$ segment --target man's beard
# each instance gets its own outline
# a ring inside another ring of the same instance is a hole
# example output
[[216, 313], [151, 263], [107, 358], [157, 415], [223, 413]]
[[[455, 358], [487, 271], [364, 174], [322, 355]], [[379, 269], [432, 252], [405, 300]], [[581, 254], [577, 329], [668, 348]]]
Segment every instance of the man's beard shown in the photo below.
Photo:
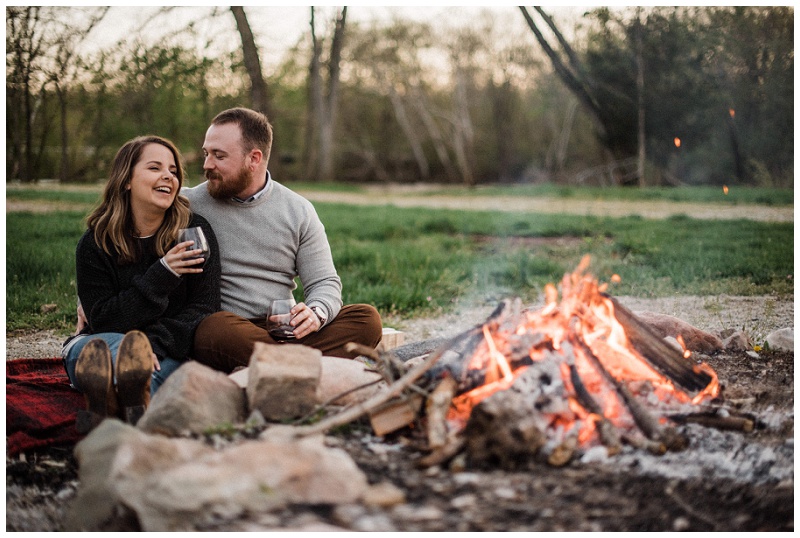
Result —
[[211, 196], [216, 199], [225, 199], [233, 197], [242, 192], [250, 186], [252, 178], [252, 174], [246, 167], [242, 167], [237, 175], [223, 181], [221, 176], [218, 172], [209, 170], [205, 171], [205, 177], [208, 181], [207, 186], [208, 191]]

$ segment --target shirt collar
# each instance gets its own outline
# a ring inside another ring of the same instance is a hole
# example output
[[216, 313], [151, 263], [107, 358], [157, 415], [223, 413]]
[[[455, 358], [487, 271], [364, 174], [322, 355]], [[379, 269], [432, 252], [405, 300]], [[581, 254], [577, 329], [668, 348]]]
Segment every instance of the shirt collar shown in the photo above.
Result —
[[238, 197], [232, 197], [232, 200], [241, 203], [247, 203], [252, 202], [260, 198], [266, 191], [270, 181], [271, 177], [269, 171], [267, 171], [265, 184], [260, 190], [251, 196], [246, 199], [242, 199]]

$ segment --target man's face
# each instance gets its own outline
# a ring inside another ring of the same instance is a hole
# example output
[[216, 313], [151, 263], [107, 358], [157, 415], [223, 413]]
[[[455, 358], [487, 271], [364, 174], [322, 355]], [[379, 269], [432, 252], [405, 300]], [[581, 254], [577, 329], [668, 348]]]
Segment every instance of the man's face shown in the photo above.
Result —
[[251, 186], [253, 178], [252, 170], [247, 166], [247, 155], [243, 148], [240, 127], [235, 122], [219, 125], [211, 125], [207, 131], [203, 147], [205, 176], [208, 181], [207, 187], [211, 196], [217, 199], [229, 198], [243, 193]]

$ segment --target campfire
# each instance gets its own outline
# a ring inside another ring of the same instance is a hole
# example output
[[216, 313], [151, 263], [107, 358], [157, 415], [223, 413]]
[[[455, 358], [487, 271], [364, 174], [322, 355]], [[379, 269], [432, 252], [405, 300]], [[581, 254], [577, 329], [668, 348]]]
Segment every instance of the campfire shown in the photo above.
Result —
[[[627, 445], [659, 454], [686, 448], [688, 440], [677, 428], [681, 423], [696, 422], [725, 429], [752, 430], [754, 420], [714, 409], [709, 404], [718, 400], [720, 388], [715, 371], [677, 339], [672, 346], [607, 293], [607, 287], [587, 272], [590, 260], [587, 255], [574, 272], [564, 275], [559, 292], [553, 284], [545, 288], [545, 305], [539, 310], [523, 308], [519, 299], [505, 300], [483, 323], [459, 335], [420, 361], [400, 379], [394, 378], [382, 397], [350, 412], [368, 412], [374, 431], [381, 436], [411, 424], [426, 429], [429, 453], [420, 464], [438, 464], [465, 450], [473, 462], [513, 467], [536, 458], [557, 466], [566, 464], [576, 455], [600, 446], [611, 456]], [[324, 421], [314, 430], [325, 429], [332, 423]], [[378, 362], [393, 363], [383, 353]]]

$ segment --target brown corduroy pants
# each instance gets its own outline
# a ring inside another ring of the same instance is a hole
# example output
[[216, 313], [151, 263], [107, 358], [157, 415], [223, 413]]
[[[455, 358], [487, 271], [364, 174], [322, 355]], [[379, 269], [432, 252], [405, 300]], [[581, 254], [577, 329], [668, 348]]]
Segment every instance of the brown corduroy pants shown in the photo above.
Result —
[[[266, 319], [248, 319], [223, 310], [209, 316], [201, 322], [196, 331], [194, 341], [193, 359], [205, 365], [228, 374], [240, 366], [248, 366], [255, 342], [280, 345], [282, 342], [275, 341], [266, 330]], [[347, 358], [353, 358], [357, 355], [345, 351], [345, 345], [349, 342], [355, 342], [375, 349], [382, 337], [382, 321], [376, 309], [370, 305], [362, 304], [344, 305], [337, 317], [319, 331], [289, 342], [309, 346], [319, 350], [325, 355]]]

